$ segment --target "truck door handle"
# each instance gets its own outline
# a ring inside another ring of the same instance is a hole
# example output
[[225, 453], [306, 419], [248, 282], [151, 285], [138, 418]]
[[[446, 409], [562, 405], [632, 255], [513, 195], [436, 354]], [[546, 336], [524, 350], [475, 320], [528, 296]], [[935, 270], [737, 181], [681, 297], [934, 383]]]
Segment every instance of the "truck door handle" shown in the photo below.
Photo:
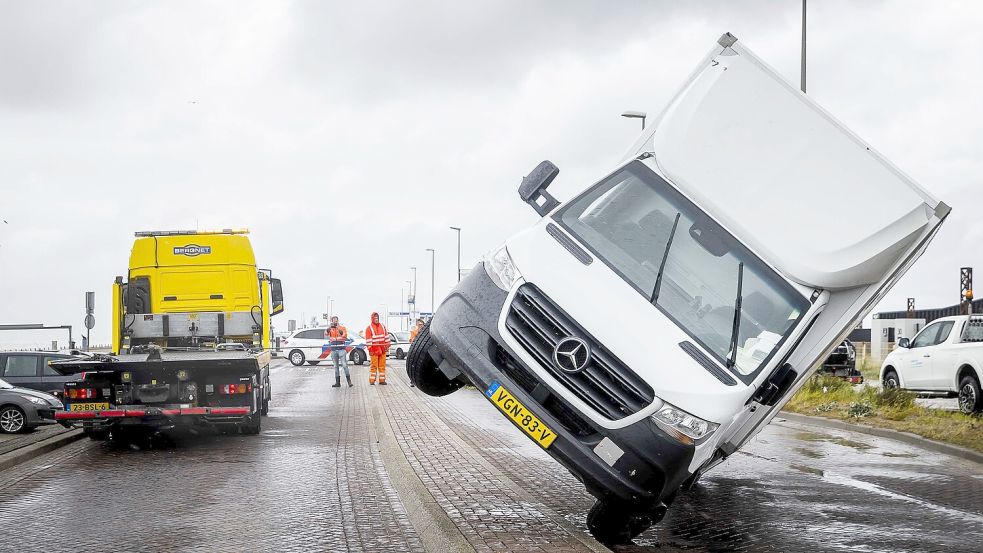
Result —
[[932, 356], [929, 354], [924, 354], [923, 357], [928, 358]]

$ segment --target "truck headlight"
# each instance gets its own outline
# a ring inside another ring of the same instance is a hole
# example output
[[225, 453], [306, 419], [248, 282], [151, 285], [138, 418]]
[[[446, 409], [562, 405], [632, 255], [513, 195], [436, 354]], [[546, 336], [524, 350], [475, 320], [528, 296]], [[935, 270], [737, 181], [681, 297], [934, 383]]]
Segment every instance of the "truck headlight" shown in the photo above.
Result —
[[490, 279], [500, 288], [505, 291], [509, 291], [516, 279], [521, 276], [512, 261], [506, 247], [504, 245], [490, 252], [483, 257], [483, 266]]
[[670, 404], [666, 403], [659, 411], [650, 417], [659, 427], [681, 442], [688, 444], [692, 444], [713, 433], [719, 425], [711, 422], [706, 421]]

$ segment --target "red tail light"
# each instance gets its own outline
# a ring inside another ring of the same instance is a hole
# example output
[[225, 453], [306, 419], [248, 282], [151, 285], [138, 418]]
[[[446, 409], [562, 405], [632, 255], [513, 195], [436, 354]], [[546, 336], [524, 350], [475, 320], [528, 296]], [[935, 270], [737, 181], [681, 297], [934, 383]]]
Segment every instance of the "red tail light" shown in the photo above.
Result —
[[252, 391], [252, 387], [251, 383], [238, 383], [236, 384], [227, 384], [219, 386], [219, 393], [229, 395], [251, 393]]
[[70, 399], [92, 399], [96, 397], [96, 390], [91, 388], [68, 388], [64, 394]]

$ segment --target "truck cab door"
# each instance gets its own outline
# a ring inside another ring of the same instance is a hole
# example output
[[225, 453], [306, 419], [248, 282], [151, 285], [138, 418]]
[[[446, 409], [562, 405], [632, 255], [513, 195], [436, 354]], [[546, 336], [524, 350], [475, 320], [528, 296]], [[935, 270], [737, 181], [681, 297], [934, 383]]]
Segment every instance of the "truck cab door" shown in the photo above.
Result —
[[943, 321], [934, 345], [930, 347], [931, 351], [931, 366], [929, 380], [926, 384], [927, 388], [933, 390], [947, 390], [953, 388], [956, 371], [955, 365], [957, 352], [951, 345], [961, 333], [963, 322], [949, 321]]
[[[909, 350], [902, 358], [902, 379], [905, 388], [922, 390], [931, 388], [934, 381], [932, 362], [933, 355], [943, 323], [937, 322], [924, 327], [915, 337], [912, 341]], [[948, 336], [948, 330], [944, 335]]]

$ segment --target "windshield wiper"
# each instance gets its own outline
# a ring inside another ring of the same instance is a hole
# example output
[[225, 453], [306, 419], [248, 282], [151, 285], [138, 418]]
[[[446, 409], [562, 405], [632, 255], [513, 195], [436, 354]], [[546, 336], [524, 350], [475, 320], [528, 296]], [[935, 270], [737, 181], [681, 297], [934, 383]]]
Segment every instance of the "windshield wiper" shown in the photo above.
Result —
[[655, 304], [659, 295], [662, 280], [669, 253], [681, 214], [677, 211], [673, 224], [660, 264], [654, 288], [649, 302]]
[[732, 326], [732, 334], [730, 343], [731, 353], [726, 366], [731, 370], [736, 364], [736, 360], [738, 337], [740, 328], [742, 304], [742, 293], [744, 265], [741, 261], [739, 265], [737, 287], [737, 295], [734, 310], [734, 318]]

